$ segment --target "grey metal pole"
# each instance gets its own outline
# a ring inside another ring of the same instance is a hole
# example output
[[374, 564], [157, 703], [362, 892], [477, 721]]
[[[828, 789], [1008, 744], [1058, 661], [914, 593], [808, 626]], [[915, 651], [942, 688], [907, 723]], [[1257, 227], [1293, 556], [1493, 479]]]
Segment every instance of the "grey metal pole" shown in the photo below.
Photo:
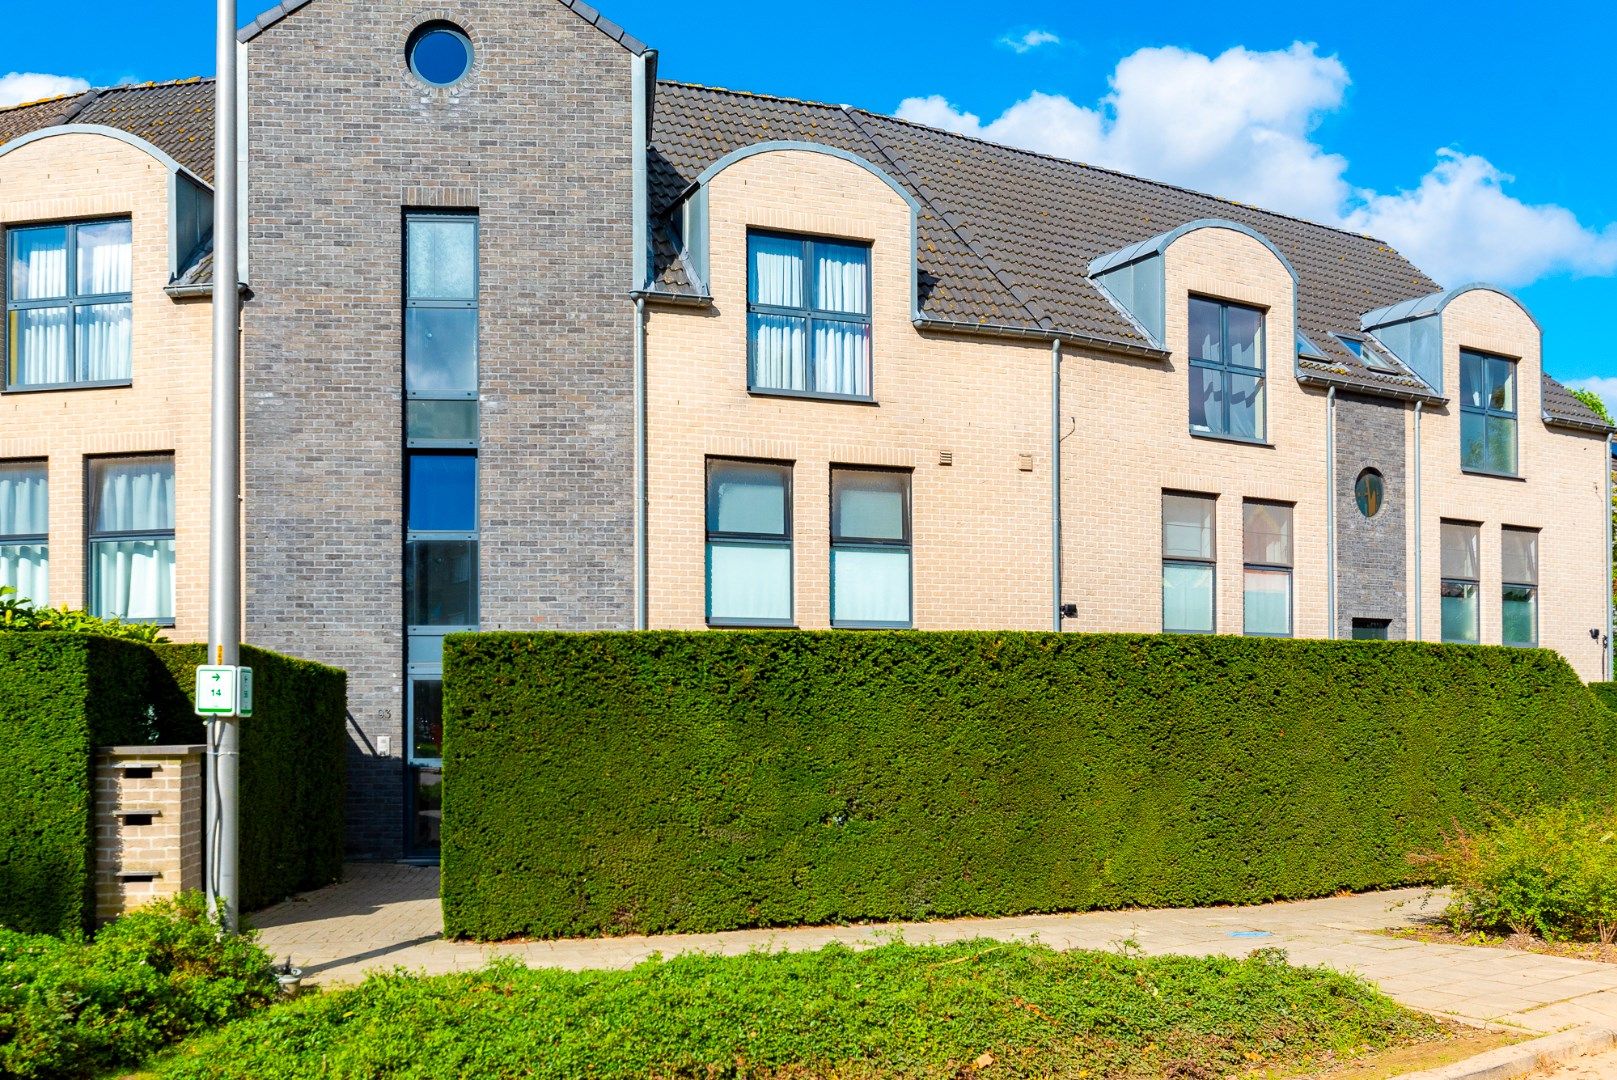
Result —
[[1051, 384], [1052, 402], [1050, 451], [1052, 476], [1051, 499], [1052, 556], [1052, 629], [1058, 633], [1063, 631], [1062, 542], [1061, 395], [1062, 343], [1058, 337], [1051, 342]]
[[1337, 612], [1336, 551], [1337, 545], [1336, 516], [1336, 471], [1335, 448], [1336, 422], [1336, 386], [1330, 386], [1327, 396], [1326, 482], [1327, 493], [1326, 510], [1327, 544], [1327, 639], [1338, 639]]
[[[215, 665], [238, 666], [241, 625], [239, 459], [239, 337], [237, 141], [237, 0], [217, 0], [215, 141], [213, 314], [209, 616], [208, 662]], [[223, 902], [225, 931], [235, 933], [239, 915], [239, 721], [233, 717], [208, 720], [209, 788], [208, 792], [206, 884], [210, 902]]]

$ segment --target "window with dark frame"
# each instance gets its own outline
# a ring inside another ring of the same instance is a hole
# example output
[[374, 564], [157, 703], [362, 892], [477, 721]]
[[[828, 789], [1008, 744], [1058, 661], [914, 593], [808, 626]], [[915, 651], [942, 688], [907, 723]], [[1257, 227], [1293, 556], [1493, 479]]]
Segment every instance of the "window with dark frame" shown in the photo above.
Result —
[[1465, 471], [1513, 477], [1518, 474], [1517, 407], [1517, 361], [1469, 350], [1460, 352], [1461, 391], [1460, 395], [1462, 467]]
[[709, 625], [719, 627], [785, 627], [793, 625], [792, 465], [782, 463], [713, 458], [707, 461], [706, 526], [706, 612]]
[[1441, 521], [1441, 634], [1443, 642], [1476, 644], [1480, 639], [1480, 526], [1474, 523]]
[[872, 399], [871, 344], [871, 251], [870, 244], [761, 231], [748, 231], [748, 386], [754, 392], [861, 400]]
[[1163, 629], [1165, 633], [1209, 634], [1215, 631], [1216, 539], [1216, 496], [1169, 492], [1164, 492], [1162, 498], [1162, 535]]
[[47, 462], [43, 460], [0, 461], [0, 585], [16, 589], [16, 598], [29, 601], [40, 608], [49, 606], [48, 477]]
[[1351, 636], [1353, 640], [1388, 641], [1391, 621], [1387, 619], [1359, 618], [1353, 618], [1351, 625]]
[[175, 474], [172, 454], [87, 458], [87, 608], [93, 616], [173, 626], [175, 617]]
[[1241, 304], [1192, 296], [1189, 303], [1189, 378], [1190, 432], [1258, 443], [1266, 440], [1265, 313], [1260, 309]]
[[1539, 628], [1539, 530], [1506, 526], [1501, 531], [1502, 576], [1501, 641], [1506, 646], [1537, 647]]
[[442, 781], [442, 644], [445, 634], [478, 629], [480, 622], [479, 403], [480, 221], [475, 211], [406, 212], [404, 220], [404, 375], [405, 487], [404, 614], [407, 635], [405, 719], [406, 757], [410, 767], [409, 849], [413, 854], [430, 854], [439, 847]]
[[132, 379], [132, 226], [129, 218], [109, 219], [7, 229], [7, 356], [5, 389], [20, 390], [126, 385]]
[[908, 628], [913, 625], [912, 592], [911, 472], [907, 471], [856, 467], [833, 467], [831, 473], [831, 622], [835, 628]]
[[1293, 633], [1293, 507], [1289, 504], [1249, 500], [1243, 503], [1244, 593], [1244, 633], [1250, 636], [1290, 637]]

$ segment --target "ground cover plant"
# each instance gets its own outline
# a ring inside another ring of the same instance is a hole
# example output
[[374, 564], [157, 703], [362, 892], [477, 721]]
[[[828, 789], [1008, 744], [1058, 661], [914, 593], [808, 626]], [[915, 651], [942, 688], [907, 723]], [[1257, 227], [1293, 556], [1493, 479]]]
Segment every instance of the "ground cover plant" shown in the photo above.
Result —
[[1404, 885], [1424, 880], [1406, 854], [1435, 845], [1446, 826], [1480, 824], [1493, 809], [1517, 810], [1610, 792], [1617, 717], [1549, 650], [1381, 642], [994, 632], [706, 632], [629, 634], [495, 633], [450, 636], [446, 645], [442, 883], [446, 931], [452, 938], [561, 937], [1119, 908], [1254, 903]]
[[150, 1075], [168, 1080], [465, 1076], [575, 1078], [679, 1077], [810, 1078], [1026, 1076], [1077, 1078], [1166, 1076], [1189, 1080], [1271, 1069], [1322, 1068], [1367, 1052], [1446, 1036], [1438, 1021], [1406, 1011], [1362, 981], [1326, 970], [1293, 968], [1273, 949], [1246, 959], [1141, 956], [1125, 952], [1058, 952], [1035, 945], [977, 941], [939, 947], [891, 943], [863, 952], [836, 945], [816, 953], [687, 956], [614, 972], [533, 971], [506, 961], [476, 973], [427, 978], [398, 973], [261, 1013], [185, 1044], [153, 1065]]
[[1454, 933], [1486, 936], [1504, 932], [1556, 942], [1581, 941], [1610, 946], [1617, 942], [1617, 806], [1607, 802], [1574, 802], [1512, 815], [1502, 815], [1482, 829], [1452, 828], [1437, 849], [1414, 856], [1412, 861], [1432, 874], [1435, 882], [1452, 890], [1441, 918]]
[[200, 894], [150, 904], [106, 927], [92, 941], [0, 931], [0, 1077], [61, 1080], [102, 1075], [106, 1070], [135, 1064], [166, 1045], [195, 1032], [241, 1016], [274, 1000], [279, 990], [269, 956], [248, 937], [220, 938]]

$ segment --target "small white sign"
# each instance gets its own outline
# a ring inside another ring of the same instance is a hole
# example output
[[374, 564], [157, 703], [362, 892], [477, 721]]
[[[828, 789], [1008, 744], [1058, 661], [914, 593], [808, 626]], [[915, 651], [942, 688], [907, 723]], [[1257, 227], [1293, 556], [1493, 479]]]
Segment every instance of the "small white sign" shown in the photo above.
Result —
[[253, 671], [250, 667], [242, 667], [237, 669], [237, 706], [236, 715], [243, 718], [251, 718], [253, 713], [253, 688], [254, 684]]
[[196, 714], [203, 716], [235, 716], [237, 705], [237, 668], [230, 666], [199, 666], [196, 671]]

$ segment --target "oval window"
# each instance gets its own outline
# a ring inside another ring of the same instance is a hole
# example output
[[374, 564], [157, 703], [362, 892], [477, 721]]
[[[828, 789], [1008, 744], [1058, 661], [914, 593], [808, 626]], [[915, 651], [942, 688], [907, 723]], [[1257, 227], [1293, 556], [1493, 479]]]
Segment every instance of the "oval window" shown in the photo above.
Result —
[[471, 68], [474, 54], [470, 38], [458, 27], [448, 22], [432, 22], [419, 27], [411, 36], [407, 45], [407, 55], [411, 71], [424, 81], [435, 86], [448, 86], [461, 80]]
[[1366, 518], [1374, 518], [1383, 506], [1385, 501], [1385, 488], [1383, 476], [1376, 469], [1365, 469], [1358, 477], [1355, 486], [1356, 501], [1359, 509]]

